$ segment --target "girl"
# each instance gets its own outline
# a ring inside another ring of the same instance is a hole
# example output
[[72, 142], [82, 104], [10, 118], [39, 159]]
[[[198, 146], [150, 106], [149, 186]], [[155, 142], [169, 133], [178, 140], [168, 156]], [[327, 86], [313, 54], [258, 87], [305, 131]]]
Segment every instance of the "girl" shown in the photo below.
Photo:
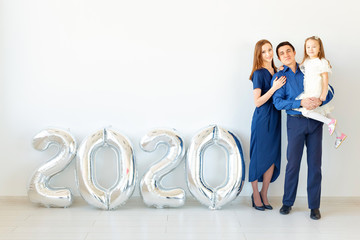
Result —
[[[256, 108], [253, 115], [251, 127], [250, 154], [249, 180], [252, 184], [253, 191], [252, 200], [252, 206], [256, 209], [262, 211], [273, 208], [268, 202], [267, 193], [270, 182], [275, 181], [279, 175], [280, 171], [281, 147], [281, 112], [274, 107], [272, 100], [272, 96], [274, 92], [283, 86], [286, 81], [285, 77], [275, 79], [271, 88], [271, 82], [272, 76], [276, 71], [273, 59], [273, 51], [271, 43], [267, 40], [261, 40], [256, 43], [254, 54], [253, 67], [250, 77], [253, 83], [253, 91]], [[258, 186], [258, 182], [263, 182], [262, 188], [259, 194]]]
[[[321, 39], [315, 36], [311, 36], [305, 40], [304, 49], [304, 58], [301, 64], [300, 68], [304, 75], [304, 92], [299, 95], [297, 99], [302, 99], [310, 97], [318, 97], [321, 101], [325, 100], [329, 89], [328, 82], [328, 73], [331, 73], [331, 67], [329, 63], [325, 58], [324, 48]], [[297, 109], [302, 113], [303, 117], [304, 116], [324, 123], [328, 125], [329, 134], [332, 135], [335, 131], [336, 139], [335, 144], [335, 148], [338, 148], [347, 136], [343, 133], [339, 134], [335, 129], [337, 123], [336, 119], [325, 117], [334, 109], [328, 104], [317, 108], [313, 110], [308, 110], [304, 108]]]

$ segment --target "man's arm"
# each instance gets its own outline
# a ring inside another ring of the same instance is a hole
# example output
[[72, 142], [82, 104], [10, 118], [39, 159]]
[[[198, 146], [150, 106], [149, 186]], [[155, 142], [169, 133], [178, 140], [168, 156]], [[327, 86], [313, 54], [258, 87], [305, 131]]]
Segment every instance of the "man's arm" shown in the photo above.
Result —
[[[273, 96], [273, 102], [275, 106], [276, 109], [281, 110], [288, 110], [292, 109], [299, 108], [301, 104], [301, 100], [287, 100], [286, 97], [286, 88], [287, 82], [286, 84], [275, 92]], [[276, 77], [280, 77], [281, 76], [276, 74], [273, 76], [272, 83], [273, 85], [273, 82]]]

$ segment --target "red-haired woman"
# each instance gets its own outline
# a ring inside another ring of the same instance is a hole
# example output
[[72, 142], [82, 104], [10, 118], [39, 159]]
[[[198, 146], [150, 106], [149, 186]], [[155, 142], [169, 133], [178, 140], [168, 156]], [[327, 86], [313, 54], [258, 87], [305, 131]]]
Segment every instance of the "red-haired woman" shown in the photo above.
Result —
[[[268, 202], [267, 194], [270, 182], [275, 181], [279, 175], [280, 171], [281, 149], [281, 112], [274, 107], [272, 99], [273, 94], [286, 83], [286, 78], [282, 77], [274, 80], [272, 87], [271, 84], [271, 79], [276, 70], [273, 59], [273, 49], [271, 43], [267, 40], [261, 40], [256, 43], [254, 53], [253, 68], [250, 77], [253, 83], [254, 102], [256, 107], [253, 115], [251, 127], [250, 155], [249, 178], [249, 182], [251, 182], [253, 190], [252, 199], [252, 206], [256, 209], [262, 211], [266, 209], [272, 210], [272, 206]], [[258, 190], [258, 182], [263, 182], [261, 191]]]

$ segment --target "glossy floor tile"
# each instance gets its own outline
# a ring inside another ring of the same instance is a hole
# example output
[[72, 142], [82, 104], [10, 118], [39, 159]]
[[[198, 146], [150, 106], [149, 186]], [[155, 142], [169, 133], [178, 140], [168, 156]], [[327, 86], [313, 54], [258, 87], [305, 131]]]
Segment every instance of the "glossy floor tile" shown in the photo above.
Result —
[[192, 199], [188, 199], [185, 206], [177, 209], [159, 209], [149, 208], [144, 205], [139, 197], [133, 197], [123, 206], [116, 210], [110, 211], [103, 211], [90, 206], [80, 198], [76, 198], [71, 208], [46, 208], [30, 203], [26, 197], [0, 197], [0, 239], [24, 239], [28, 240], [37, 239], [53, 240], [58, 239], [89, 240], [122, 239], [194, 239], [199, 240], [204, 239], [226, 239], [249, 240], [257, 239], [276, 240], [289, 239], [293, 240], [300, 239], [360, 239], [358, 231], [360, 220], [360, 198], [323, 198], [321, 204], [322, 220], [315, 221], [310, 219], [306, 199], [298, 197], [292, 211], [289, 215], [284, 216], [279, 213], [281, 198], [270, 198], [274, 209], [261, 212], [250, 207], [250, 198], [240, 196], [232, 203], [220, 210], [211, 210]]

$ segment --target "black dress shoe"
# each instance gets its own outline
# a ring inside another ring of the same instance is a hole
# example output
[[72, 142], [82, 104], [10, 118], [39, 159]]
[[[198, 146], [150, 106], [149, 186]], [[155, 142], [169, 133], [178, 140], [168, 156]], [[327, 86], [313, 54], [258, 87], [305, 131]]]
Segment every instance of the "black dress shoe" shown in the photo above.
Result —
[[265, 205], [262, 198], [261, 193], [259, 192], [261, 200], [265, 209], [270, 210], [271, 210], [274, 208], [270, 205]]
[[280, 210], [280, 213], [284, 215], [285, 215], [289, 214], [292, 208], [290, 207], [292, 206], [283, 205]]
[[265, 208], [262, 204], [262, 206], [256, 206], [253, 198], [253, 194], [251, 195], [252, 203], [252, 208], [253, 206], [256, 210], [263, 211], [265, 210]]
[[319, 220], [321, 217], [321, 215], [319, 210], [318, 208], [316, 209], [311, 209], [310, 216], [311, 219], [315, 220]]

